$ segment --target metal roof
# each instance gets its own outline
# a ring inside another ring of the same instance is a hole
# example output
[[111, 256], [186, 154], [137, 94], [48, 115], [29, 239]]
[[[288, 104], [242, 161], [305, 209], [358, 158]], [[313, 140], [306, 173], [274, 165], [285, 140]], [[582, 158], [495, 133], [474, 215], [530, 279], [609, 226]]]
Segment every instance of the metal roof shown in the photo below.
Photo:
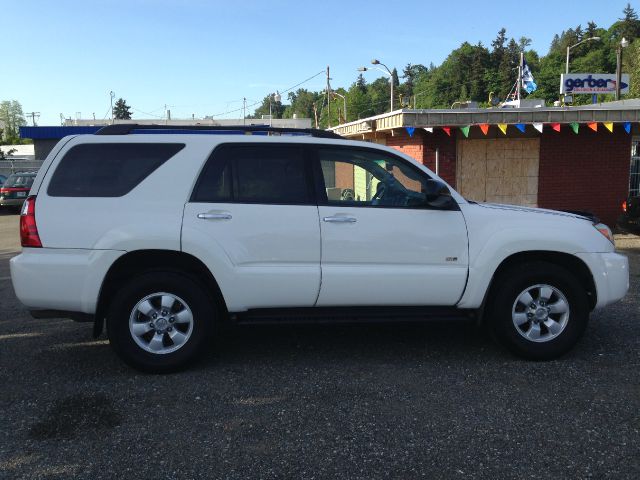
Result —
[[640, 122], [640, 105], [635, 103], [610, 105], [606, 104], [576, 107], [516, 108], [460, 109], [421, 110], [403, 109], [358, 120], [333, 127], [329, 129], [343, 136], [352, 137], [378, 132], [391, 131], [396, 128], [415, 127], [419, 128], [430, 127], [459, 127], [471, 125], [491, 124], [569, 123], [576, 122], [580, 123], [601, 122]]
[[104, 126], [36, 126], [32, 127], [24, 126], [19, 128], [20, 134], [20, 138], [39, 139], [60, 139], [68, 135], [93, 134]]

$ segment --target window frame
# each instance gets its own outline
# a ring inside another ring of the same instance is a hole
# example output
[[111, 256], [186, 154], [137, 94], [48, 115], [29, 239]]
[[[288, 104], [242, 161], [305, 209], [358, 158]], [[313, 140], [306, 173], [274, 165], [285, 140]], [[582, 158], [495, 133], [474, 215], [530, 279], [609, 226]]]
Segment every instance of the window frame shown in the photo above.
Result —
[[329, 202], [320, 158], [319, 150], [325, 150], [329, 149], [340, 150], [350, 150], [356, 152], [363, 152], [386, 156], [396, 161], [409, 169], [425, 180], [435, 180], [431, 176], [403, 158], [390, 152], [379, 149], [359, 146], [328, 144], [316, 144], [312, 146], [313, 165], [315, 181], [316, 197], [318, 202], [318, 206], [328, 206], [338, 208], [362, 208], [385, 209], [412, 210], [425, 210], [458, 211], [460, 210], [458, 203], [454, 200], [451, 207], [443, 208], [431, 206], [427, 204], [406, 206], [380, 205], [360, 204], [356, 202], [348, 204], [347, 203]]
[[[313, 170], [308, 145], [300, 143], [282, 142], [227, 142], [218, 144], [207, 158], [200, 171], [189, 198], [189, 203], [222, 204], [272, 205], [288, 205], [317, 206], [317, 202], [316, 191], [314, 185]], [[298, 149], [302, 152], [300, 161], [303, 163], [305, 182], [307, 189], [307, 202], [287, 202], [238, 200], [238, 194], [239, 182], [237, 165], [238, 159], [234, 158], [229, 159], [231, 182], [231, 198], [227, 201], [220, 201], [198, 200], [195, 197], [204, 180], [204, 174], [210, 164], [216, 161], [217, 157], [221, 156], [221, 150], [234, 147], [251, 148], [259, 147], [286, 148]]]

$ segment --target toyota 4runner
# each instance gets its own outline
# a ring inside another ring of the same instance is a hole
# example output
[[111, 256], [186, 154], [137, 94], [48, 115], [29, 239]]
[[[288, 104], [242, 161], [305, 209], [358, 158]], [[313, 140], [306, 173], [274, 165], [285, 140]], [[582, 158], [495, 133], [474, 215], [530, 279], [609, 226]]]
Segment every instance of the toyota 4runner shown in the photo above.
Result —
[[610, 229], [592, 218], [564, 212], [467, 201], [430, 170], [396, 150], [370, 143], [348, 141], [329, 132], [315, 130], [285, 131], [266, 128], [189, 128], [113, 125], [94, 134], [66, 137], [59, 142], [41, 167], [22, 210], [20, 222], [22, 253], [11, 259], [11, 273], [16, 295], [38, 317], [66, 317], [94, 322], [94, 335], [99, 336], [105, 320], [110, 344], [126, 363], [145, 371], [165, 372], [185, 366], [204, 350], [219, 321], [241, 322], [400, 319], [474, 317], [488, 325], [495, 337], [515, 353], [530, 359], [552, 359], [568, 351], [585, 331], [590, 311], [622, 299], [628, 288], [628, 259], [616, 253]]

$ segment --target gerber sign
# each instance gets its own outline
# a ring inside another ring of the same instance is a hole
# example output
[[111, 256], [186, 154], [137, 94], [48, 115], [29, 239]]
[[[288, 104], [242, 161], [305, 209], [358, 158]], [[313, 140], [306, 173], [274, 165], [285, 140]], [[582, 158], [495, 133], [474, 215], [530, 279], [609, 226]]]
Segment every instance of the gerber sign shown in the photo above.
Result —
[[[616, 91], [616, 74], [611, 74], [570, 73], [561, 75], [561, 84], [560, 93], [573, 94], [614, 94]], [[629, 74], [622, 74], [621, 79], [620, 92], [624, 94], [629, 92]]]

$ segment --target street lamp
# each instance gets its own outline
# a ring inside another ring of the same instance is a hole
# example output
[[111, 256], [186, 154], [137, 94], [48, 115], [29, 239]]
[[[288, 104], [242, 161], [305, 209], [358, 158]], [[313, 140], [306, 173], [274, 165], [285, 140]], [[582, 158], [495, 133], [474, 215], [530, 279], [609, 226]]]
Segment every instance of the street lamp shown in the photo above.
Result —
[[620, 100], [621, 81], [622, 71], [621, 73], [622, 65], [622, 49], [628, 47], [629, 43], [627, 39], [623, 37], [620, 42], [617, 48], [617, 55], [616, 78], [616, 87], [615, 100]]
[[[394, 88], [393, 75], [391, 71], [387, 66], [376, 59], [371, 60], [371, 65], [382, 65], [385, 70], [378, 67], [372, 67], [388, 75], [391, 86], [390, 108], [392, 112], [394, 109]], [[366, 67], [359, 67], [357, 70], [361, 72], [364, 72], [370, 69]]]
[[269, 116], [270, 122], [269, 126], [272, 126], [272, 99], [274, 103], [279, 103], [281, 100], [281, 96], [277, 90], [276, 93], [273, 93], [269, 94], [269, 109], [270, 107], [269, 113], [270, 111]]
[[569, 68], [570, 50], [582, 44], [583, 43], [590, 41], [599, 41], [601, 38], [598, 36], [593, 36], [595, 37], [590, 37], [585, 39], [581, 41], [576, 44], [567, 47], [566, 58], [566, 69], [565, 73], [568, 74], [569, 72]]
[[331, 94], [335, 96], [341, 97], [343, 100], [343, 107], [344, 121], [346, 124], [347, 120], [347, 114], [346, 97], [334, 91], [331, 91]]

